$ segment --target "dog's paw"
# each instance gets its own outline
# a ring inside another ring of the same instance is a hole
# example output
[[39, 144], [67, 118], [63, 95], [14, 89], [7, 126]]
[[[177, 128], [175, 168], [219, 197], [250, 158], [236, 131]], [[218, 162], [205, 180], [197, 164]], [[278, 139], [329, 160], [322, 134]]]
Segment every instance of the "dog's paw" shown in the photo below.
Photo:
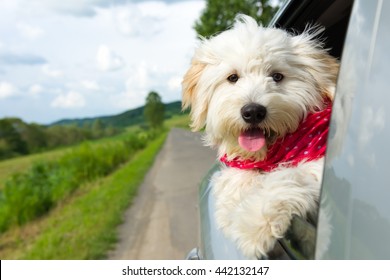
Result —
[[258, 259], [267, 258], [268, 254], [274, 247], [277, 240], [272, 234], [264, 236], [263, 234], [259, 239], [255, 245], [254, 243], [252, 248], [256, 248], [255, 249], [254, 257]]
[[[291, 223], [289, 215], [279, 215], [267, 221], [263, 220], [264, 222], [249, 231], [240, 233], [238, 238], [239, 242], [239, 246], [243, 253], [248, 257], [252, 259], [255, 258], [259, 259], [267, 257], [268, 253], [274, 249], [277, 239], [282, 238], [288, 229]], [[249, 234], [250, 231], [253, 234]]]
[[279, 215], [269, 221], [270, 229], [271, 232], [274, 237], [278, 239], [284, 237], [285, 234], [290, 226], [291, 222], [291, 218], [290, 215]]
[[278, 239], [283, 238], [285, 234], [290, 226], [291, 222], [291, 216], [287, 214], [281, 215], [276, 215], [266, 218], [264, 216], [262, 222], [254, 226], [253, 223], [251, 228], [247, 228], [247, 232], [240, 232], [238, 240], [240, 240], [240, 248], [247, 257], [252, 259], [256, 258], [258, 259], [267, 258], [269, 252], [273, 250]]

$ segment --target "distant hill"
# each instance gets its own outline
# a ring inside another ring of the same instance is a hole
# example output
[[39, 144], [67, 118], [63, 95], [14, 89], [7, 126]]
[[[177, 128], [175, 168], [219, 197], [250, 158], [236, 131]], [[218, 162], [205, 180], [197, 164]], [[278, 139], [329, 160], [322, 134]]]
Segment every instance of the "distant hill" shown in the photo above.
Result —
[[[51, 124], [50, 126], [59, 125], [76, 125], [80, 127], [85, 126], [89, 126], [93, 124], [98, 119], [103, 122], [106, 126], [121, 127], [125, 127], [137, 124], [140, 125], [144, 124], [144, 117], [143, 113], [144, 109], [144, 106], [126, 111], [120, 114], [111, 116], [103, 116], [91, 118], [73, 119], [67, 119], [61, 120]], [[181, 104], [180, 100], [175, 102], [165, 104], [165, 120], [173, 116], [173, 115], [182, 114], [181, 109]]]

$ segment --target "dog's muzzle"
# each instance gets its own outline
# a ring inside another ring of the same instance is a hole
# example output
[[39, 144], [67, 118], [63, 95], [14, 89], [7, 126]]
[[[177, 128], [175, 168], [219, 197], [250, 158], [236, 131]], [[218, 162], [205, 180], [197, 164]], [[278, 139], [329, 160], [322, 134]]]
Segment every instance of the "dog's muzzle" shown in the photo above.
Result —
[[241, 108], [241, 115], [244, 121], [249, 124], [256, 125], [260, 123], [265, 119], [267, 112], [267, 111], [266, 107], [256, 103], [249, 103]]

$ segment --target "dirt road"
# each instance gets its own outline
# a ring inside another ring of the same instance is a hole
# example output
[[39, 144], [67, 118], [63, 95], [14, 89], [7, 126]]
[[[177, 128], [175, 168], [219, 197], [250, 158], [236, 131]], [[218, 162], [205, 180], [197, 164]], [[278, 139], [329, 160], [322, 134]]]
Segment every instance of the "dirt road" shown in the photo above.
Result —
[[137, 197], [125, 215], [125, 223], [119, 227], [119, 234], [120, 240], [115, 250], [109, 253], [109, 259], [183, 259], [189, 250], [198, 245], [198, 222], [199, 218], [197, 206], [199, 184], [202, 178], [215, 161], [216, 152], [207, 147], [202, 147], [200, 135], [181, 129], [172, 129], [168, 136], [165, 144], [158, 155], [153, 166], [140, 187]]

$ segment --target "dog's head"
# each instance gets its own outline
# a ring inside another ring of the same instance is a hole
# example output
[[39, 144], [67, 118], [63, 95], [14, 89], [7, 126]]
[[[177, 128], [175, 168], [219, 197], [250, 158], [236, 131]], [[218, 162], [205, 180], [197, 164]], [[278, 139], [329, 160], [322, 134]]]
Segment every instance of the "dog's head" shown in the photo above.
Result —
[[338, 62], [322, 48], [322, 43], [313, 38], [321, 31], [317, 29], [308, 30], [299, 35], [294, 36], [280, 29], [260, 27], [251, 17], [241, 15], [237, 17], [234, 27], [208, 40], [203, 40], [194, 55], [191, 66], [185, 75], [183, 81], [183, 109], [191, 107], [191, 127], [195, 131], [206, 127], [206, 141], [208, 145], [218, 146], [220, 155], [227, 154], [228, 158], [240, 157], [261, 160], [265, 157], [268, 145], [272, 144], [276, 139], [296, 130], [299, 124], [307, 113], [322, 108], [324, 98], [332, 99], [338, 70]]

